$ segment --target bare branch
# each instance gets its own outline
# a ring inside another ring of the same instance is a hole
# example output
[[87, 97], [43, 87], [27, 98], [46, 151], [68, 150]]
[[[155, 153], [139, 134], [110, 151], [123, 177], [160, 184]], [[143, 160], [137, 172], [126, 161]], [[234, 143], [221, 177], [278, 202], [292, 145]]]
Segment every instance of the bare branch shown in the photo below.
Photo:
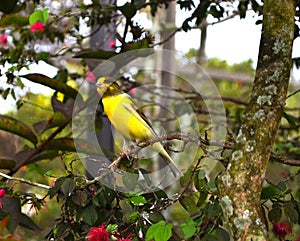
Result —
[[[200, 136], [187, 135], [179, 134], [165, 134], [167, 135], [158, 136], [152, 139], [143, 142], [139, 142], [135, 145], [130, 147], [126, 152], [121, 152], [117, 159], [121, 159], [127, 156], [131, 156], [137, 154], [141, 149], [151, 145], [154, 143], [159, 142], [175, 140], [180, 140], [186, 143], [191, 142], [196, 144], [205, 151], [207, 150], [207, 147], [212, 146], [219, 147], [218, 151], [225, 149], [233, 149], [235, 143], [231, 142], [226, 142], [215, 140], [209, 140], [204, 138]], [[271, 155], [271, 160], [280, 163], [293, 166], [300, 166], [300, 160], [290, 159], [279, 154], [272, 152]], [[217, 159], [221, 161], [219, 157], [217, 157], [215, 151], [208, 150], [208, 155]]]
[[292, 166], [300, 166], [300, 160], [292, 159], [290, 159], [288, 158], [275, 153], [272, 153], [270, 159], [270, 160], [284, 164]]
[[32, 186], [33, 186], [49, 190], [52, 187], [42, 184], [33, 182], [26, 179], [16, 177], [12, 177], [1, 172], [0, 171], [0, 176], [1, 176], [7, 179], [12, 181], [16, 181], [31, 185]]

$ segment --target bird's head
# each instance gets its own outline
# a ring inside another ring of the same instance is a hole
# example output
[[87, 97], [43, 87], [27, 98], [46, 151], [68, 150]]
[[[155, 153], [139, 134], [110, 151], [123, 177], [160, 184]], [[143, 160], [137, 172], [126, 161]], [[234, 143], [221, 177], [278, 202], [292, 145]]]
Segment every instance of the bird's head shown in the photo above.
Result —
[[111, 95], [118, 94], [122, 91], [120, 87], [117, 83], [116, 80], [110, 77], [100, 77], [97, 81], [95, 85], [96, 85], [98, 93], [102, 96], [107, 95]]

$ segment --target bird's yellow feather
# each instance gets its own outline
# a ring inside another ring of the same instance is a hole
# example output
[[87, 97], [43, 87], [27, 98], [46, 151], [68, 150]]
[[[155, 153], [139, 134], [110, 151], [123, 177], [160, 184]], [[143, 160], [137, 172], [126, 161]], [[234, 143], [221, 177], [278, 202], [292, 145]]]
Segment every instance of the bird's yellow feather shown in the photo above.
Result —
[[[125, 137], [131, 140], [136, 141], [145, 141], [154, 138], [156, 135], [153, 129], [152, 129], [150, 121], [147, 118], [141, 111], [139, 111], [136, 105], [132, 99], [128, 94], [124, 93], [117, 83], [110, 78], [100, 78], [97, 83], [98, 91], [102, 98], [102, 102], [104, 107], [104, 111], [108, 117], [114, 127]], [[152, 143], [151, 148], [160, 154], [163, 158], [167, 160], [170, 168], [175, 176], [181, 175], [181, 173], [172, 159], [163, 147], [160, 142], [157, 142], [153, 144]]]

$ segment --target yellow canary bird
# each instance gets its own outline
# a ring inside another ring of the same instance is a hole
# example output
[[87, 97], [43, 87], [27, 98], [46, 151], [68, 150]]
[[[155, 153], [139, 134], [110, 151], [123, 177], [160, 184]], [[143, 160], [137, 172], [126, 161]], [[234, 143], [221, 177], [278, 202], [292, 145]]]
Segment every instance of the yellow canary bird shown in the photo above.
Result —
[[[133, 141], [146, 141], [152, 139], [157, 136], [153, 129], [152, 129], [150, 121], [148, 119], [138, 108], [131, 97], [123, 91], [113, 78], [109, 77], [100, 77], [97, 82], [96, 85], [98, 92], [101, 96], [104, 109], [104, 111], [108, 117], [113, 126], [125, 137]], [[175, 163], [164, 148], [160, 142], [156, 142], [151, 145], [151, 147], [153, 150], [159, 153], [162, 158], [166, 163], [169, 167], [175, 177], [182, 175], [181, 171], [177, 167]]]

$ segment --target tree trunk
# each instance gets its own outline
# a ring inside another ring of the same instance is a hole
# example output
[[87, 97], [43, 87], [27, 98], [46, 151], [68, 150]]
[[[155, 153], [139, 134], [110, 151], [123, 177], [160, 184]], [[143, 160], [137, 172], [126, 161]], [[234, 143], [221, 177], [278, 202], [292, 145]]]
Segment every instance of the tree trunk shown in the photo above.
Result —
[[205, 48], [206, 48], [207, 30], [207, 23], [206, 18], [204, 18], [201, 23], [200, 28], [201, 32], [200, 45], [198, 52], [198, 57], [197, 61], [199, 65], [203, 67], [205, 65], [206, 59]]
[[220, 185], [220, 202], [231, 229], [234, 240], [266, 240], [266, 227], [262, 216], [260, 195], [270, 154], [272, 149], [278, 128], [281, 120], [290, 78], [292, 48], [294, 32], [295, 0], [265, 0], [264, 3], [262, 32], [256, 72], [251, 98], [245, 113], [243, 121], [236, 139], [236, 144], [226, 171], [221, 178]]

